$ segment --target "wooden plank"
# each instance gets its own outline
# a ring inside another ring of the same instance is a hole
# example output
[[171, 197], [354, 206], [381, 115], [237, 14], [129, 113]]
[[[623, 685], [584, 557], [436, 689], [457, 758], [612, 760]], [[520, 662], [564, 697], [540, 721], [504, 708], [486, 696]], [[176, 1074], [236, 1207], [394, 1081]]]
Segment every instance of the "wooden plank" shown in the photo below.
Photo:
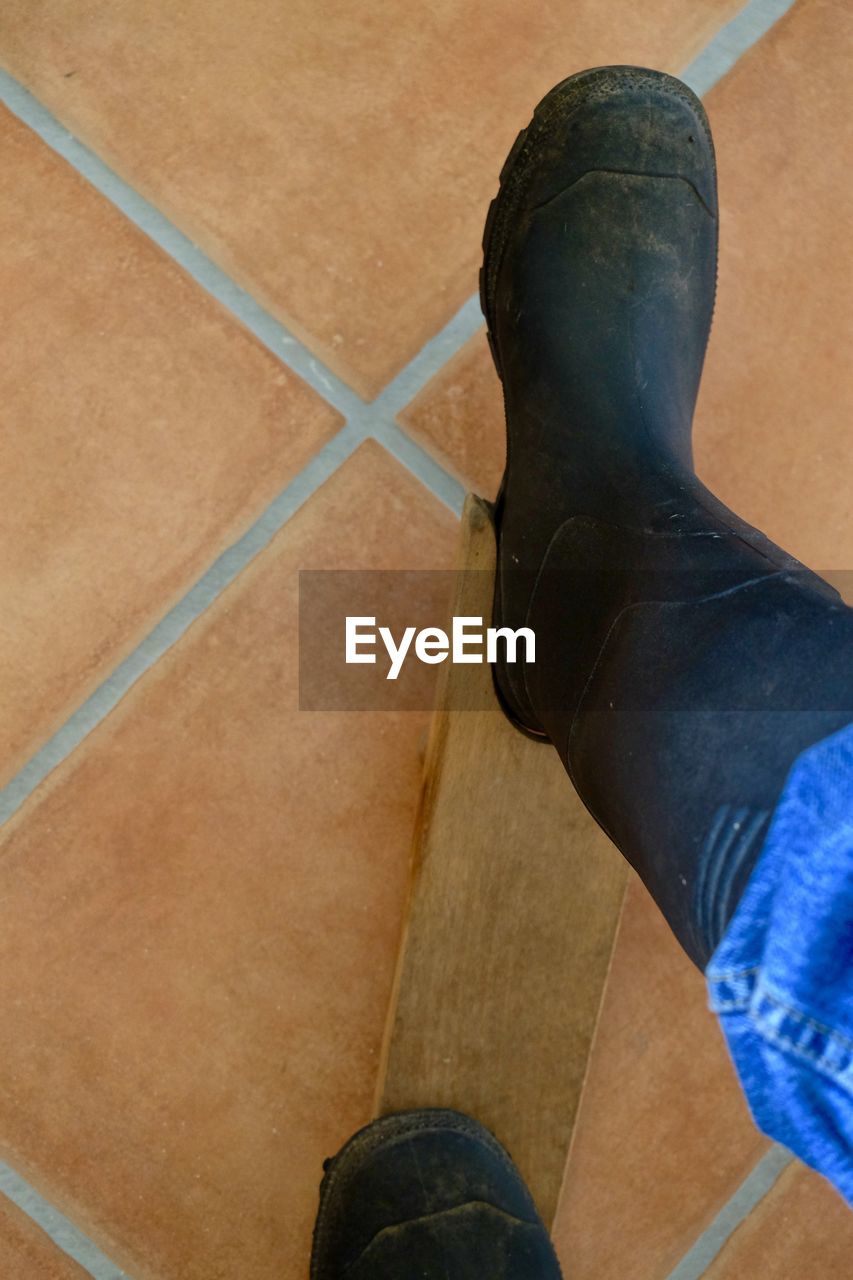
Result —
[[[581, 805], [553, 748], [527, 739], [511, 726], [495, 703], [488, 665], [446, 666], [426, 754], [424, 791], [414, 842], [412, 896], [388, 1027], [376, 1112], [430, 1105], [452, 1106], [476, 1116], [499, 1136], [516, 1159], [548, 1223], [555, 1210], [624, 895], [627, 871], [621, 858]], [[494, 534], [489, 505], [470, 495], [464, 510], [457, 568], [481, 571], [457, 574], [452, 614], [490, 618], [495, 558]], [[457, 710], [468, 705], [489, 710]]]

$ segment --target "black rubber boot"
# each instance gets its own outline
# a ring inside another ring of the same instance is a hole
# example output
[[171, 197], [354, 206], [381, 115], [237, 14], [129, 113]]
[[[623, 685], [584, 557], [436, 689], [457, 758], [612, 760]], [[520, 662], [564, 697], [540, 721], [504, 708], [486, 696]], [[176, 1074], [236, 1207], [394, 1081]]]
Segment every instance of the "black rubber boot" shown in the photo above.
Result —
[[493, 355], [503, 383], [507, 423], [507, 466], [496, 509], [498, 544], [495, 623], [536, 632], [536, 663], [495, 666], [495, 685], [509, 716], [526, 732], [554, 743], [587, 807], [642, 876], [689, 955], [704, 966], [729, 919], [761, 848], [770, 814], [796, 754], [853, 717], [853, 624], [837, 593], [724, 507], [695, 477], [692, 459], [692, 419], [713, 309], [716, 273], [717, 201], [713, 146], [703, 107], [683, 83], [659, 72], [612, 66], [575, 75], [549, 92], [511, 151], [486, 224], [481, 292]]
[[388, 1115], [358, 1132], [326, 1166], [314, 1234], [310, 1280], [497, 1280], [559, 1280], [561, 1273], [550, 1240], [517, 1169], [496, 1139], [475, 1120], [452, 1110], [429, 1109]]

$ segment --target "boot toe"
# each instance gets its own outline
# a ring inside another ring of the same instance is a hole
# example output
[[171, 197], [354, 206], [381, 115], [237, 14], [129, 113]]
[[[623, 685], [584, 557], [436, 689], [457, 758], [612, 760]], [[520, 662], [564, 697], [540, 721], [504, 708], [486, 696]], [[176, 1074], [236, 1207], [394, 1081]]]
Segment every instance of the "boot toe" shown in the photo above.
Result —
[[[312, 1255], [311, 1280], [339, 1280], [343, 1277], [394, 1277], [413, 1274], [463, 1280], [488, 1273], [511, 1280], [558, 1280], [560, 1272], [546, 1232], [523, 1181], [503, 1148], [483, 1127], [467, 1116], [449, 1110], [424, 1110], [386, 1116], [357, 1133], [327, 1165], [321, 1191]], [[492, 1267], [483, 1269], [485, 1257]]]
[[525, 207], [539, 207], [591, 172], [609, 172], [677, 178], [689, 183], [709, 212], [716, 215], [716, 190], [713, 146], [705, 112], [699, 100], [682, 82], [664, 73], [634, 67], [604, 67], [572, 78], [550, 92], [537, 109], [534, 125], [542, 133], [526, 177]]

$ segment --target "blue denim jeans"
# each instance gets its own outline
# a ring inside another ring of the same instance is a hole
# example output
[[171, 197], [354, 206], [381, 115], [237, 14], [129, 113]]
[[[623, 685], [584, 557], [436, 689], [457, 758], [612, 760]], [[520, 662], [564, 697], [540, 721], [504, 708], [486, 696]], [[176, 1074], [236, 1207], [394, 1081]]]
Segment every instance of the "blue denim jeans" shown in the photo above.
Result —
[[822, 1174], [853, 1204], [853, 723], [803, 752], [795, 762], [774, 812], [762, 851], [723, 937], [706, 968], [711, 1008], [718, 1016], [756, 1125]]

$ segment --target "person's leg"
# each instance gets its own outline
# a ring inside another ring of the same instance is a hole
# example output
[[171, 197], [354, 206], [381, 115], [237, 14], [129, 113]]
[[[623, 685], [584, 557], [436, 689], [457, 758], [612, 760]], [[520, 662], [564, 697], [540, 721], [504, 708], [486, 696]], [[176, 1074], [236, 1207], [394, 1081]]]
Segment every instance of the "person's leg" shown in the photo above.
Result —
[[853, 720], [853, 613], [828, 586], [725, 508], [695, 477], [690, 426], [712, 315], [716, 274], [717, 204], [713, 148], [702, 106], [683, 84], [658, 72], [605, 67], [573, 77], [548, 95], [513, 148], [485, 229], [482, 297], [495, 361], [503, 382], [508, 430], [507, 467], [496, 510], [498, 550], [495, 621], [509, 627], [531, 626], [536, 635], [536, 664], [495, 666], [496, 688], [513, 720], [554, 743], [583, 801], [641, 875], [688, 954], [703, 968], [723, 934], [755, 864], [790, 767], [801, 751]]
[[310, 1280], [401, 1280], [405, 1277], [445, 1280], [560, 1280], [561, 1272], [547, 1232], [516, 1167], [496, 1139], [476, 1121], [453, 1110], [429, 1109], [388, 1115], [357, 1132], [334, 1158], [326, 1162], [313, 1241]]
[[[548, 95], [509, 156], [486, 227], [482, 295], [493, 353], [504, 386], [508, 433], [507, 469], [496, 509], [498, 540], [495, 622], [534, 628], [536, 664], [495, 667], [496, 688], [507, 712], [524, 730], [555, 745], [584, 802], [642, 876], [689, 955], [704, 967], [742, 897], [751, 910], [726, 935], [717, 1009], [738, 1024], [727, 1035], [752, 1106], [763, 1125], [844, 1187], [853, 1188], [848, 1136], [851, 1132], [849, 1038], [830, 1029], [853, 1012], [842, 947], [836, 895], [845, 889], [834, 834], [845, 813], [853, 847], [853, 742], [833, 740], [801, 754], [853, 719], [853, 615], [828, 586], [727, 510], [694, 476], [690, 426], [712, 313], [716, 270], [717, 206], [712, 143], [702, 107], [685, 86], [663, 74], [634, 68], [603, 68], [573, 77]], [[310, 1280], [394, 1280], [413, 1274], [436, 1280], [558, 1280], [560, 1268], [529, 1195], [505, 1151], [475, 1121], [452, 1112], [430, 1111], [386, 1117], [358, 1133], [328, 1165], [314, 1237]], [[789, 770], [800, 757], [766, 849], [780, 864], [809, 848], [809, 876], [796, 864], [777, 894], [773, 866], [753, 871]], [[821, 1021], [794, 1019], [796, 998], [811, 1009], [822, 993]], [[771, 986], [797, 988], [780, 1021]], [[783, 904], [765, 949], [771, 895]], [[812, 928], [790, 947], [805, 908]], [[737, 967], [756, 948], [745, 974]], [[847, 906], [853, 912], [853, 866]]]

